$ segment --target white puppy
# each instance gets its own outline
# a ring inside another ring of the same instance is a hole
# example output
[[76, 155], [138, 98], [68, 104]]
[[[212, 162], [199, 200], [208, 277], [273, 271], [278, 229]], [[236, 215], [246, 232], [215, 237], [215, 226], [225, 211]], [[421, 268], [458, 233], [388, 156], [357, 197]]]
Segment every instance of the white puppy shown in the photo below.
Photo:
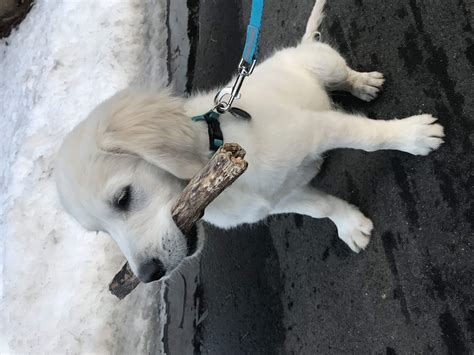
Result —
[[[336, 111], [328, 95], [329, 90], [346, 90], [366, 102], [375, 98], [385, 79], [380, 72], [361, 73], [349, 68], [343, 58], [329, 46], [313, 39], [321, 20], [324, 1], [317, 1], [310, 18], [302, 41], [298, 46], [279, 51], [257, 67], [244, 84], [241, 99], [234, 105], [252, 114], [251, 120], [245, 120], [226, 113], [220, 119], [225, 142], [238, 142], [247, 152], [248, 170], [207, 208], [204, 220], [222, 228], [229, 228], [245, 223], [255, 223], [272, 214], [297, 213], [317, 218], [330, 218], [336, 225], [340, 238], [356, 253], [367, 246], [373, 225], [357, 208], [338, 198], [326, 194], [308, 185], [320, 167], [323, 153], [334, 148], [350, 148], [368, 151], [394, 149], [417, 155], [425, 155], [442, 145], [443, 129], [429, 113], [398, 120], [376, 120]], [[196, 236], [183, 236], [172, 221], [170, 208], [186, 183], [209, 159], [209, 141], [207, 123], [193, 122], [190, 117], [207, 112], [213, 105], [214, 91], [183, 99], [171, 96], [168, 91], [153, 92], [128, 88], [102, 103], [67, 136], [60, 150], [56, 167], [56, 180], [61, 199], [66, 209], [87, 229], [107, 231], [119, 245], [137, 276], [144, 282], [157, 280], [177, 267], [183, 259], [199, 252], [203, 244], [202, 232]]]

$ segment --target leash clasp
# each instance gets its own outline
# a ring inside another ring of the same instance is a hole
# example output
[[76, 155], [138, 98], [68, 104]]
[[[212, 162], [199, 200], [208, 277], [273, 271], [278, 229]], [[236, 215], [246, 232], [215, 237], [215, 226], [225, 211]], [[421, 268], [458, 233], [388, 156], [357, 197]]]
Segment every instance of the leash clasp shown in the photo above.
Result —
[[[256, 60], [253, 60], [251, 64], [247, 63], [244, 59], [241, 59], [238, 68], [238, 74], [236, 79], [232, 87], [226, 87], [220, 90], [215, 96], [214, 101], [215, 105], [213, 109], [214, 110], [221, 114], [228, 111], [232, 106], [233, 102], [237, 99], [240, 99], [240, 90], [242, 86], [244, 79], [248, 76], [252, 74], [256, 64]], [[226, 96], [230, 97], [226, 100]]]
[[253, 60], [250, 64], [248, 63], [242, 58], [240, 61], [238, 68], [239, 74], [241, 74], [245, 76], [248, 76], [252, 74], [256, 64], [256, 59]]

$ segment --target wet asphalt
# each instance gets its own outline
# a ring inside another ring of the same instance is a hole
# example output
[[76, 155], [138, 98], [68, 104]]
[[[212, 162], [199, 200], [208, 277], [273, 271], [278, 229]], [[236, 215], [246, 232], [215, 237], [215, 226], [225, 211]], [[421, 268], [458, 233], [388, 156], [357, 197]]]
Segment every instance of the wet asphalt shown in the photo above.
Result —
[[[469, 354], [474, 347], [473, 152], [474, 41], [472, 28], [474, 4], [471, 0], [384, 0], [330, 0], [321, 32], [323, 40], [337, 48], [353, 68], [362, 71], [378, 70], [386, 75], [385, 89], [374, 102], [365, 103], [345, 93], [336, 93], [332, 99], [344, 110], [363, 113], [374, 118], [400, 118], [423, 112], [435, 114], [446, 129], [446, 143], [437, 151], [426, 157], [416, 157], [396, 151], [366, 152], [340, 149], [329, 153], [321, 171], [312, 184], [356, 205], [373, 220], [375, 227], [371, 243], [365, 253], [353, 254], [337, 236], [335, 227], [328, 219], [318, 220], [298, 215], [285, 215], [273, 217], [258, 225], [223, 231], [207, 225], [208, 242], [200, 264], [200, 285], [196, 294], [202, 317], [194, 339], [195, 352], [207, 354], [278, 353], [311, 354]], [[227, 82], [234, 72], [241, 54], [250, 1], [187, 0], [192, 10], [189, 25], [192, 42], [187, 84], [188, 90], [209, 89]], [[303, 33], [313, 1], [266, 0], [260, 55], [267, 58], [275, 49], [296, 44]]]

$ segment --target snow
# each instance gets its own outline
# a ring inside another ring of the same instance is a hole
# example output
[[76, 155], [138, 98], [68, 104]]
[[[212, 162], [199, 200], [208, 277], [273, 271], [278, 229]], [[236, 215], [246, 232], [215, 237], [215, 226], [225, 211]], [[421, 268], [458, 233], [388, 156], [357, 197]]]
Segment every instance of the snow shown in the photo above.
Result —
[[163, 316], [162, 289], [159, 285], [142, 285], [121, 302], [108, 292], [108, 283], [125, 260], [109, 236], [84, 231], [60, 206], [52, 177], [54, 156], [64, 136], [97, 104], [120, 89], [132, 84], [148, 84], [163, 86], [168, 83], [167, 56], [166, 0], [109, 0], [105, 1], [83, 0], [46, 0], [37, 2], [19, 29], [0, 42], [0, 261], [0, 353], [155, 353], [161, 351], [160, 320]]

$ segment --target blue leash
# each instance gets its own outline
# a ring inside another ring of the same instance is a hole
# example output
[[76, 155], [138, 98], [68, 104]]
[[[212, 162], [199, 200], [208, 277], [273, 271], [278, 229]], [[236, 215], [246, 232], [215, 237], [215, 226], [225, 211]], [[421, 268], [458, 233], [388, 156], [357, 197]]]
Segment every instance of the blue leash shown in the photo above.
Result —
[[261, 27], [261, 21], [263, 13], [264, 4], [264, 0], [259, 0], [255, 1], [252, 1], [251, 17], [247, 29], [246, 43], [245, 44], [243, 53], [242, 58], [249, 66], [257, 59], [258, 53], [258, 45]]
[[241, 60], [238, 67], [238, 75], [233, 86], [221, 89], [216, 95], [214, 99], [215, 106], [205, 114], [192, 117], [192, 121], [205, 121], [208, 125], [208, 129], [210, 141], [210, 151], [216, 151], [223, 143], [223, 137], [218, 120], [220, 115], [230, 110], [235, 99], [241, 98], [239, 93], [245, 77], [251, 75], [257, 62], [261, 24], [264, 6], [264, 0], [252, 0], [251, 16], [247, 30], [246, 40]]

